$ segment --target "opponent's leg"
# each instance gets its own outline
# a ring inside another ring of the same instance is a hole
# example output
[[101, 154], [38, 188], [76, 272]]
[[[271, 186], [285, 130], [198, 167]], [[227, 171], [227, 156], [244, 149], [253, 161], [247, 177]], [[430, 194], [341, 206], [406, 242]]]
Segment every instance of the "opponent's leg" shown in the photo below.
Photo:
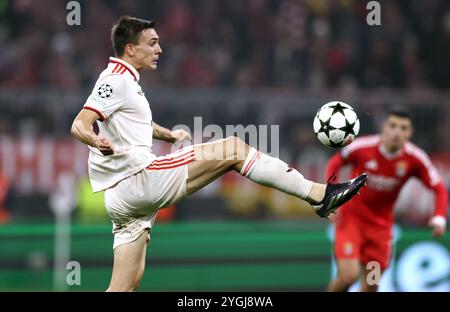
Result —
[[145, 268], [145, 258], [148, 239], [148, 229], [139, 236], [139, 238], [132, 242], [118, 246], [114, 251], [114, 258], [113, 271], [111, 281], [107, 291], [112, 292], [118, 292], [135, 291], [139, 285]]
[[337, 268], [338, 272], [336, 277], [332, 280], [328, 286], [327, 290], [331, 292], [344, 292], [348, 290], [358, 279], [360, 275], [360, 265], [359, 260], [355, 258], [356, 259], [343, 259], [337, 260]]
[[362, 262], [364, 265], [364, 274], [361, 286], [361, 291], [366, 292], [374, 292], [378, 291], [378, 285], [380, 282], [383, 272], [388, 268], [392, 253], [392, 231], [390, 227], [386, 228], [381, 228], [374, 226], [370, 227], [366, 225], [365, 232], [366, 240], [365, 247], [362, 252]]
[[361, 280], [361, 292], [378, 292], [378, 288], [379, 280], [375, 282], [374, 278], [381, 278], [381, 277], [383, 271], [377, 272], [373, 272], [369, 269], [365, 267], [363, 276]]

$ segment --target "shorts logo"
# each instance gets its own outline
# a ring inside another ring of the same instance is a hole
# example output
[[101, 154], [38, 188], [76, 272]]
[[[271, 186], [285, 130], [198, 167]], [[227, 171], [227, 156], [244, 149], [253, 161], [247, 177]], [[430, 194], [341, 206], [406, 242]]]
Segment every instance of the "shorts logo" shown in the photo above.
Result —
[[351, 255], [353, 252], [353, 246], [352, 242], [346, 242], [344, 245], [344, 254], [347, 255]]
[[112, 87], [108, 84], [103, 84], [101, 85], [100, 85], [97, 92], [100, 97], [105, 99], [106, 98], [110, 98], [112, 95], [113, 91]]

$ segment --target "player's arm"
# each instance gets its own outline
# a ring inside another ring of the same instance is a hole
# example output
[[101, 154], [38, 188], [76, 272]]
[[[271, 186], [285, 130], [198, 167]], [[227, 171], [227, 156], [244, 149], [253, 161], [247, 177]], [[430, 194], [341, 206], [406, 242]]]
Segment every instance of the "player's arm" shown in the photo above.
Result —
[[184, 130], [176, 130], [172, 131], [153, 122], [153, 138], [165, 141], [171, 143], [180, 142], [186, 140], [191, 140], [191, 137], [189, 133]]
[[[347, 163], [347, 160], [343, 158], [340, 152], [336, 153], [328, 160], [325, 171], [325, 175], [326, 181], [335, 174], [337, 180], [339, 180], [340, 171], [343, 166]], [[337, 219], [336, 214], [331, 214], [329, 218], [329, 222], [333, 223], [337, 222]]]
[[[341, 168], [348, 164], [352, 163], [355, 157], [353, 153], [347, 147], [340, 151], [336, 153], [328, 160], [325, 171], [325, 175], [326, 181], [334, 175], [336, 178], [336, 180], [340, 180], [340, 172]], [[331, 223], [337, 222], [336, 214], [332, 214], [329, 219]]]
[[328, 180], [331, 176], [336, 175], [336, 179], [340, 180], [339, 179], [339, 173], [341, 169], [345, 164], [345, 160], [344, 160], [339, 152], [337, 153], [336, 153], [328, 160], [325, 173], [325, 178]]
[[445, 233], [446, 229], [447, 218], [448, 200], [448, 193], [444, 183], [439, 175], [437, 170], [434, 166], [431, 161], [424, 152], [420, 159], [418, 169], [417, 167], [416, 175], [427, 187], [433, 191], [435, 198], [435, 204], [433, 216], [430, 220], [429, 224], [432, 228], [433, 232], [433, 236], [437, 237], [441, 236]]
[[368, 140], [372, 140], [376, 139], [375, 137], [373, 138], [357, 139], [351, 144], [345, 147], [335, 154], [328, 160], [325, 172], [325, 176], [326, 180], [335, 175], [337, 180], [340, 180], [340, 172], [341, 168], [347, 165], [354, 165], [356, 166], [359, 162], [360, 156], [364, 153], [362, 149], [366, 144], [364, 143]]
[[93, 125], [99, 118], [99, 114], [91, 110], [86, 109], [82, 109], [73, 121], [71, 129], [71, 134], [80, 141], [85, 144], [95, 147], [101, 151], [103, 155], [109, 155], [113, 154], [113, 149], [111, 145], [107, 139], [103, 137], [96, 134], [93, 130]]
[[85, 144], [95, 147], [104, 155], [110, 155], [114, 153], [113, 147], [107, 139], [102, 136], [95, 133], [93, 129], [94, 123], [98, 120], [105, 122], [111, 115], [120, 110], [127, 101], [126, 82], [122, 75], [108, 75], [98, 80], [91, 94], [88, 98], [82, 109], [75, 119], [72, 125], [71, 130], [72, 135]]
[[353, 162], [355, 156], [354, 153], [350, 153], [345, 149], [343, 149], [343, 150], [339, 152], [334, 154], [328, 161], [326, 166], [325, 175], [326, 180], [327, 180], [334, 175], [335, 175], [337, 180], [340, 180], [340, 172], [341, 168]]
[[448, 202], [448, 193], [446, 188], [443, 182], [441, 181], [433, 187], [433, 191], [435, 195], [435, 207], [434, 214], [430, 221], [430, 225], [433, 229], [433, 235], [437, 237], [441, 236], [445, 233], [446, 227], [446, 221]]

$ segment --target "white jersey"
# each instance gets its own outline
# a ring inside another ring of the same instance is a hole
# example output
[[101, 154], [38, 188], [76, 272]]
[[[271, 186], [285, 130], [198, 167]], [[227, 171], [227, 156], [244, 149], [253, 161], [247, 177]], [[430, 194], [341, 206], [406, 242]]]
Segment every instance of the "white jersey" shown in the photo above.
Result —
[[139, 84], [139, 73], [129, 64], [123, 60], [111, 57], [107, 67], [100, 75], [91, 94], [88, 98], [83, 108], [91, 110], [97, 113], [101, 122], [97, 122], [99, 134], [107, 138], [112, 145], [114, 151], [113, 155], [105, 156], [96, 148], [90, 146], [89, 165], [89, 175], [93, 191], [98, 192], [109, 188], [118, 182], [140, 171], [149, 165], [156, 157], [151, 151], [153, 134], [152, 115], [149, 104]]

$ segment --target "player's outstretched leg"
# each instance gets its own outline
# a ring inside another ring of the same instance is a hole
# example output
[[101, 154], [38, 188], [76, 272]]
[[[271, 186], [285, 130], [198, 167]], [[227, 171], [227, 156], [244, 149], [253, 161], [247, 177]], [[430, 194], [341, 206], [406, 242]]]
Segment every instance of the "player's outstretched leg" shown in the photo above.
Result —
[[263, 153], [249, 146], [238, 137], [228, 137], [228, 138], [209, 143], [194, 145], [196, 160], [188, 164], [188, 173], [187, 192], [190, 194], [200, 189], [228, 171], [234, 170], [251, 180], [259, 184], [271, 187], [305, 200], [312, 204], [319, 216], [326, 217], [344, 203], [354, 196], [365, 183], [366, 176], [362, 175], [348, 182], [337, 184], [328, 183], [327, 185], [316, 183], [306, 179], [296, 170], [279, 159]]
[[337, 208], [346, 202], [350, 200], [353, 196], [357, 194], [362, 187], [366, 184], [367, 174], [363, 173], [355, 178], [345, 182], [335, 184], [328, 181], [326, 189], [324, 198], [320, 203], [316, 204], [312, 203], [312, 205], [319, 216], [327, 218], [330, 214], [335, 212]]

